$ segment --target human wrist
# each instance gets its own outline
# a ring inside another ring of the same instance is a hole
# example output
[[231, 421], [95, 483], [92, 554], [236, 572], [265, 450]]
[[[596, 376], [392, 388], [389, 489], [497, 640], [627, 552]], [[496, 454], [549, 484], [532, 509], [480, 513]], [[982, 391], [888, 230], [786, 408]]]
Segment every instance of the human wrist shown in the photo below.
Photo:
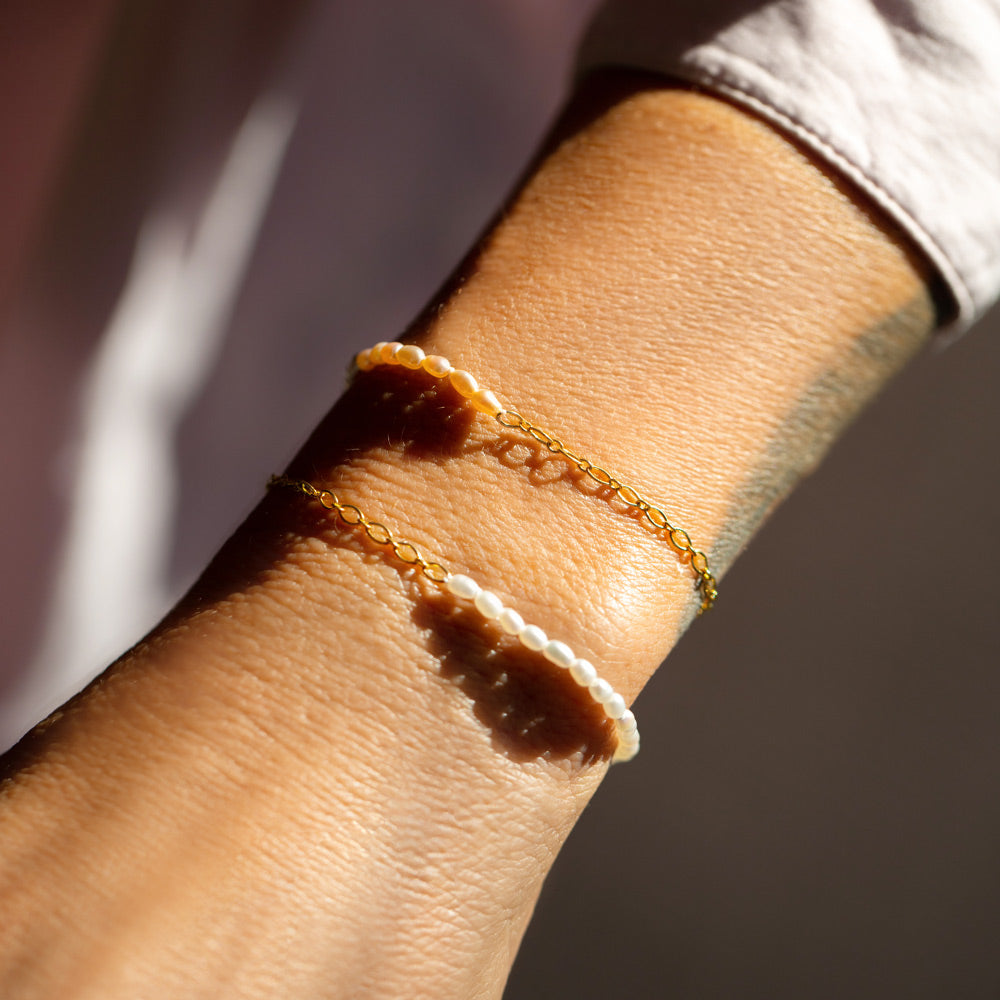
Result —
[[[853, 199], [768, 128], [710, 97], [656, 90], [634, 96], [551, 156], [437, 310], [416, 332], [426, 351], [444, 354], [577, 448], [640, 483], [723, 569], [764, 512], [830, 444], [830, 428], [780, 458], [792, 464], [758, 513], [749, 512], [746, 487], [802, 396], [853, 353], [855, 331], [915, 304], [912, 330], [900, 321], [905, 343], [884, 352], [891, 365], [919, 343], [925, 295], [908, 256]], [[386, 494], [372, 497], [375, 513], [406, 537], [428, 524], [444, 552], [506, 595], [528, 591], [545, 596], [539, 612], [596, 645], [588, 651], [630, 697], [641, 688], [697, 607], [690, 570], [671, 548], [604, 497], [588, 496], [544, 449], [514, 443], [488, 418], [460, 411], [421, 374], [371, 372], [353, 390], [356, 405], [339, 406], [294, 467], [303, 477], [321, 473], [364, 493], [367, 481], [385, 481]], [[888, 373], [877, 362], [843, 393], [846, 417]], [[775, 184], [785, 197], [765, 210], [747, 210], [742, 201]], [[655, 268], [636, 273], [630, 262], [662, 244]], [[842, 272], [843, 287], [824, 288], [832, 254]], [[354, 428], [368, 420], [367, 435], [333, 441], [343, 425]], [[738, 228], [717, 230], [718, 198]], [[629, 308], [608, 310], [607, 301], [625, 287]], [[372, 416], [378, 397], [392, 411], [388, 422]], [[663, 184], [662, 160], [675, 169], [676, 182]], [[417, 405], [433, 416], [429, 422], [413, 415]], [[717, 264], [728, 284], [712, 278]], [[532, 560], [544, 551], [544, 572]], [[776, 245], [774, 227], [788, 230]], [[531, 587], [517, 581], [535, 572]]]
[[[469, 996], [478, 976], [501, 978], [544, 872], [604, 769], [561, 735], [526, 746], [498, 738], [499, 712], [484, 717], [482, 695], [462, 687], [469, 647], [427, 640], [469, 641], [470, 629], [440, 632], [454, 609], [426, 601], [402, 566], [332, 527], [328, 515], [299, 498], [273, 495], [255, 513], [171, 621], [50, 729], [55, 750], [32, 775], [37, 818], [69, 817], [92, 852], [74, 855], [59, 838], [44, 847], [67, 877], [106, 848], [93, 839], [87, 790], [104, 789], [112, 802], [127, 801], [110, 843], [138, 844], [113, 887], [91, 884], [72, 910], [82, 925], [107, 927], [88, 907], [94, 895], [128, 893], [133, 873], [174, 864], [195, 933], [208, 929], [210, 904], [238, 892], [224, 863], [230, 848], [252, 888], [280, 881], [292, 891], [267, 893], [265, 915], [245, 900], [225, 919], [279, 920], [283, 933], [302, 920], [327, 963], [333, 954], [347, 978], [357, 973], [362, 936], [379, 927], [380, 995], [413, 995], [415, 982], [434, 984], [436, 995]], [[714, 560], [728, 531], [724, 564], [755, 527], [755, 512], [776, 499], [829, 440], [806, 426], [781, 471], [759, 495], [741, 492], [798, 401], [852, 349], [857, 336], [920, 295], [904, 257], [781, 140], [704, 97], [659, 94], [642, 98], [552, 161], [484, 249], [462, 290], [422, 332], [424, 345], [465, 365], [507, 400], [662, 502]], [[691, 575], [662, 540], [561, 475], [547, 480], [530, 451], [506, 456], [488, 419], [462, 417], [452, 400], [441, 398], [442, 419], [457, 421], [443, 451], [400, 404], [433, 392], [399, 374], [360, 380], [292, 469], [330, 486], [458, 570], [472, 571], [594, 659], [630, 695], [639, 689], [696, 606]], [[176, 855], [178, 831], [201, 848], [218, 817], [234, 806], [246, 817], [232, 838], [211, 845], [212, 867]], [[143, 817], [165, 810], [174, 829], [144, 840]], [[521, 691], [550, 690], [557, 672], [542, 664]], [[435, 970], [433, 940], [458, 930], [456, 946]], [[75, 776], [68, 790], [50, 784], [66, 760]], [[852, 382], [839, 417], [860, 405]], [[208, 873], [205, 905], [196, 879]], [[573, 725], [586, 727], [584, 699]], [[919, 343], [918, 321], [903, 339]], [[752, 204], [770, 192], [776, 204]]]
[[[411, 602], [404, 589], [379, 584], [379, 564], [346, 547], [331, 548], [320, 537], [297, 548], [255, 588], [247, 587], [233, 600], [209, 593], [124, 660], [103, 685], [50, 725], [51, 749], [36, 736], [36, 766], [7, 788], [0, 886], [5, 884], [6, 954], [0, 984], [53, 984], [57, 996], [86, 969], [101, 997], [117, 996], [116, 968], [158, 967], [161, 943], [202, 956], [198, 941], [234, 933], [259, 956], [239, 966], [266, 972], [270, 940], [285, 939], [296, 925], [306, 929], [283, 949], [280, 960], [307, 969], [334, 964], [344, 985], [378, 970], [380, 996], [411, 996], [416, 983], [449, 983], [441, 995], [468, 996], [499, 953], [512, 954], [548, 867], [598, 778], [523, 764], [496, 750], [453, 681], [436, 676], [432, 654], [407, 638]], [[45, 854], [45, 877], [13, 884], [11, 861], [27, 851]], [[64, 920], [87, 931], [64, 937], [57, 957], [30, 947], [32, 939], [52, 936]], [[167, 990], [187, 974], [166, 965], [158, 978]], [[141, 929], [131, 925], [136, 906], [143, 915]], [[262, 511], [271, 525], [282, 517]]]

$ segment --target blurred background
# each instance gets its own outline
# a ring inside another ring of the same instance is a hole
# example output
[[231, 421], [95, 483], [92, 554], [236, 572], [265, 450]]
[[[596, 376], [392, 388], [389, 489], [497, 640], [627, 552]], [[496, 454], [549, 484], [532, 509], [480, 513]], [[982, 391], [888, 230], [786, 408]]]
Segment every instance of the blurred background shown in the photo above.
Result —
[[[6, 745], [144, 633], [187, 586], [337, 395], [351, 353], [403, 329], [474, 240], [530, 156], [565, 94], [575, 43], [595, 5], [589, 0], [426, 0], [422, 4], [232, 0], [211, 3], [14, 0], [0, 8], [0, 474], [4, 499], [0, 543], [0, 739]], [[508, 1000], [542, 997], [995, 998], [1000, 996], [1000, 628], [991, 579], [999, 560], [1000, 320], [996, 311], [957, 345], [921, 356], [852, 428], [820, 470], [781, 509], [726, 578], [719, 608], [695, 625], [637, 703], [645, 740], [636, 763], [613, 770], [576, 829], [547, 883], [506, 992]]]

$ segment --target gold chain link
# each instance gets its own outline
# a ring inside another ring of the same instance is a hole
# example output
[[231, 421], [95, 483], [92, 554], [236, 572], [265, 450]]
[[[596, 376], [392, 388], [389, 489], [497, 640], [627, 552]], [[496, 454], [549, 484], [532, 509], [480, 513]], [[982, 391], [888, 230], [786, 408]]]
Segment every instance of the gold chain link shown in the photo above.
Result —
[[716, 581], [709, 568], [707, 555], [695, 547], [686, 531], [673, 525], [664, 511], [647, 500], [633, 487], [623, 482], [614, 474], [572, 451], [558, 439], [514, 410], [503, 410], [494, 417], [503, 427], [523, 432], [552, 453], [561, 455], [600, 486], [611, 489], [626, 506], [639, 509], [653, 528], [664, 535], [675, 550], [689, 559], [703, 600], [698, 614], [711, 609], [718, 595]]
[[405, 564], [418, 566], [425, 577], [437, 584], [443, 584], [450, 574], [442, 564], [425, 558], [415, 544], [407, 540], [396, 538], [388, 528], [380, 522], [370, 520], [356, 505], [342, 503], [334, 492], [318, 488], [309, 482], [281, 475], [273, 475], [268, 482], [268, 487], [289, 487], [317, 500], [325, 509], [335, 511], [341, 522], [349, 527], [361, 529], [371, 541], [378, 545], [389, 547], [397, 558]]

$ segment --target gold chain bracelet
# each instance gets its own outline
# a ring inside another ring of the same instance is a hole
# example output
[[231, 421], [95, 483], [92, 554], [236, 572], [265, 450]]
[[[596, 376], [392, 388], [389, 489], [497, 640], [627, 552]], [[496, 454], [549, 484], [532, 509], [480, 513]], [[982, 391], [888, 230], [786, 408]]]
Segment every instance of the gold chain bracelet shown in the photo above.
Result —
[[640, 510], [651, 527], [663, 534], [674, 549], [689, 560], [701, 597], [700, 614], [712, 607], [718, 595], [717, 581], [710, 569], [707, 555], [694, 545], [687, 531], [674, 525], [666, 513], [612, 473], [572, 450], [559, 439], [524, 417], [517, 410], [504, 408], [491, 390], [482, 388], [469, 372], [454, 367], [448, 359], [438, 355], [428, 355], [419, 347], [398, 342], [382, 342], [360, 352], [353, 361], [359, 371], [367, 371], [379, 365], [397, 365], [413, 370], [421, 369], [437, 379], [445, 379], [479, 411], [493, 417], [504, 427], [524, 433], [556, 455], [561, 455], [600, 486], [611, 489], [626, 506]]
[[516, 637], [526, 649], [539, 653], [556, 666], [565, 669], [576, 683], [585, 689], [614, 725], [617, 739], [613, 760], [617, 762], [630, 760], [638, 753], [640, 741], [636, 720], [623, 697], [598, 672], [589, 660], [578, 657], [566, 643], [550, 638], [539, 626], [527, 623], [519, 613], [505, 604], [497, 594], [484, 588], [467, 575], [452, 573], [439, 562], [427, 559], [413, 542], [396, 537], [385, 524], [372, 520], [354, 504], [343, 503], [333, 491], [318, 487], [308, 481], [276, 474], [269, 479], [268, 486], [290, 488], [320, 503], [326, 509], [335, 513], [344, 526], [361, 530], [375, 544], [388, 547], [403, 564], [418, 567], [427, 579], [459, 599], [470, 602], [484, 619], [495, 622], [506, 634]]

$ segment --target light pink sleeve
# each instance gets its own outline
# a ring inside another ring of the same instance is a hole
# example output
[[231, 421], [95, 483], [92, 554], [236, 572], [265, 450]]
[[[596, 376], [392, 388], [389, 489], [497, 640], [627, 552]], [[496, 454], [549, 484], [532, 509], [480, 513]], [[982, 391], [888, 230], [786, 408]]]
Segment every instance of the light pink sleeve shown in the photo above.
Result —
[[949, 333], [964, 330], [1000, 296], [1000, 0], [697, 0], [610, 0], [597, 15], [580, 51], [581, 70], [603, 64], [626, 65], [668, 74], [727, 96], [792, 134], [865, 190], [908, 234], [935, 267], [954, 300], [953, 315], [941, 317]]

